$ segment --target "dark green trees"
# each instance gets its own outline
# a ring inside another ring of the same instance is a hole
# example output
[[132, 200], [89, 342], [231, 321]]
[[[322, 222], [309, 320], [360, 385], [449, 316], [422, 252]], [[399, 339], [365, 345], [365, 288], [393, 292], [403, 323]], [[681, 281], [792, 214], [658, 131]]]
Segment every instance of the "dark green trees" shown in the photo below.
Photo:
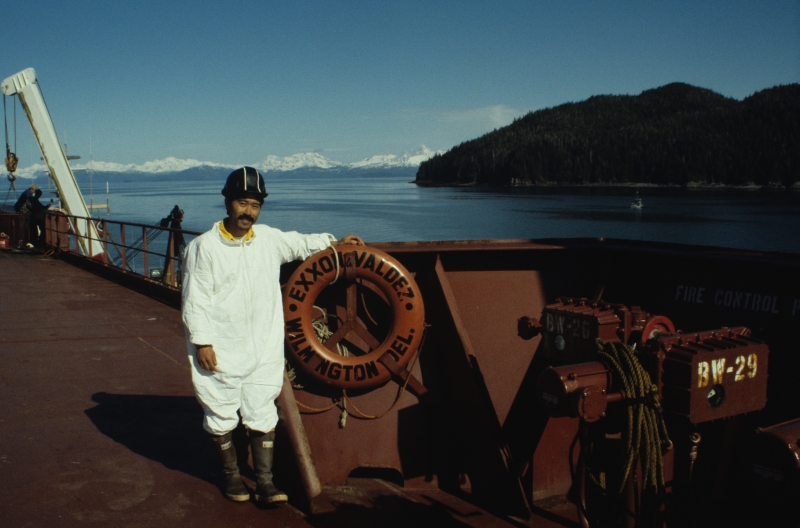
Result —
[[669, 185], [706, 184], [791, 186], [800, 179], [800, 84], [780, 86], [761, 91], [741, 101], [725, 97], [708, 90], [680, 83], [674, 83], [633, 96], [596, 96], [579, 103], [571, 103], [530, 113], [508, 126], [458, 146], [421, 164], [415, 181], [420, 184], [547, 185], [646, 183]]

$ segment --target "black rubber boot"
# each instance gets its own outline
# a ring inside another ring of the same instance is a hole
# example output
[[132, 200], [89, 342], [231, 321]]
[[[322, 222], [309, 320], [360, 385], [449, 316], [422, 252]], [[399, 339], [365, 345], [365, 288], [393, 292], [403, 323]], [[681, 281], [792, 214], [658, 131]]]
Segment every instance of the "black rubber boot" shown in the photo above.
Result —
[[275, 435], [274, 430], [267, 433], [250, 430], [250, 439], [253, 463], [257, 482], [255, 497], [257, 501], [267, 504], [271, 504], [287, 502], [289, 497], [283, 492], [277, 489], [272, 482], [273, 446]]
[[240, 476], [236, 451], [232, 440], [234, 432], [230, 432], [220, 436], [214, 435], [210, 435], [215, 450], [219, 457], [223, 467], [224, 480], [223, 485], [224, 495], [232, 501], [241, 502], [250, 500], [250, 493], [243, 483]]

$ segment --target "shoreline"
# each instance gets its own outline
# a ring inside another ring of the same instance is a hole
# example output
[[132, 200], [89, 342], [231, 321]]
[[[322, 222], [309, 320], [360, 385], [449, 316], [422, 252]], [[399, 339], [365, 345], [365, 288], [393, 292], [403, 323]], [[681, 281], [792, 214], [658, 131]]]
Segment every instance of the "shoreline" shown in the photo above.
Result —
[[773, 184], [767, 185], [760, 185], [753, 183], [742, 185], [737, 185], [691, 182], [685, 185], [623, 182], [617, 183], [576, 183], [572, 184], [551, 182], [543, 183], [515, 183], [507, 185], [499, 185], [479, 184], [474, 182], [466, 183], [443, 183], [424, 181], [410, 181], [409, 183], [422, 187], [472, 187], [514, 189], [520, 188], [541, 189], [585, 189], [594, 188], [623, 189], [627, 188], [634, 189], [661, 189], [684, 190], [724, 190], [757, 191], [765, 190], [772, 191], [782, 191], [795, 192], [800, 191], [800, 182], [796, 182], [791, 186], [786, 186]]

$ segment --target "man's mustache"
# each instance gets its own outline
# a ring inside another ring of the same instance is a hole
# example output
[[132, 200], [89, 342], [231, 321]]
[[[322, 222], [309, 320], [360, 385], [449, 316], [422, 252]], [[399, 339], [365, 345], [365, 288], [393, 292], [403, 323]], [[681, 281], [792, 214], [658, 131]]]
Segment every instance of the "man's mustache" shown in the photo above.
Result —
[[255, 219], [249, 215], [247, 214], [242, 214], [237, 217], [237, 220], [245, 219], [253, 223], [255, 222]]

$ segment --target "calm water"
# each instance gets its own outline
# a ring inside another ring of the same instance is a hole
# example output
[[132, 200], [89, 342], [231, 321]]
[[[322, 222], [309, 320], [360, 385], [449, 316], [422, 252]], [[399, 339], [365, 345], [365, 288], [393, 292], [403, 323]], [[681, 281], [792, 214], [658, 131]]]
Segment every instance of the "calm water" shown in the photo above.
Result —
[[[281, 229], [305, 232], [329, 231], [339, 237], [349, 233], [360, 234], [367, 242], [441, 240], [576, 237], [606, 237], [800, 253], [800, 193], [757, 191], [686, 191], [655, 189], [640, 189], [645, 208], [635, 212], [629, 207], [634, 193], [632, 189], [556, 191], [534, 191], [526, 189], [420, 188], [408, 182], [414, 177], [337, 176], [267, 177], [269, 195], [258, 221]], [[185, 211], [184, 228], [203, 232], [225, 215], [220, 182], [112, 183], [110, 187], [111, 219], [152, 224], [167, 215], [176, 203]], [[95, 202], [105, 199], [97, 193]], [[88, 189], [83, 189], [88, 202]]]

